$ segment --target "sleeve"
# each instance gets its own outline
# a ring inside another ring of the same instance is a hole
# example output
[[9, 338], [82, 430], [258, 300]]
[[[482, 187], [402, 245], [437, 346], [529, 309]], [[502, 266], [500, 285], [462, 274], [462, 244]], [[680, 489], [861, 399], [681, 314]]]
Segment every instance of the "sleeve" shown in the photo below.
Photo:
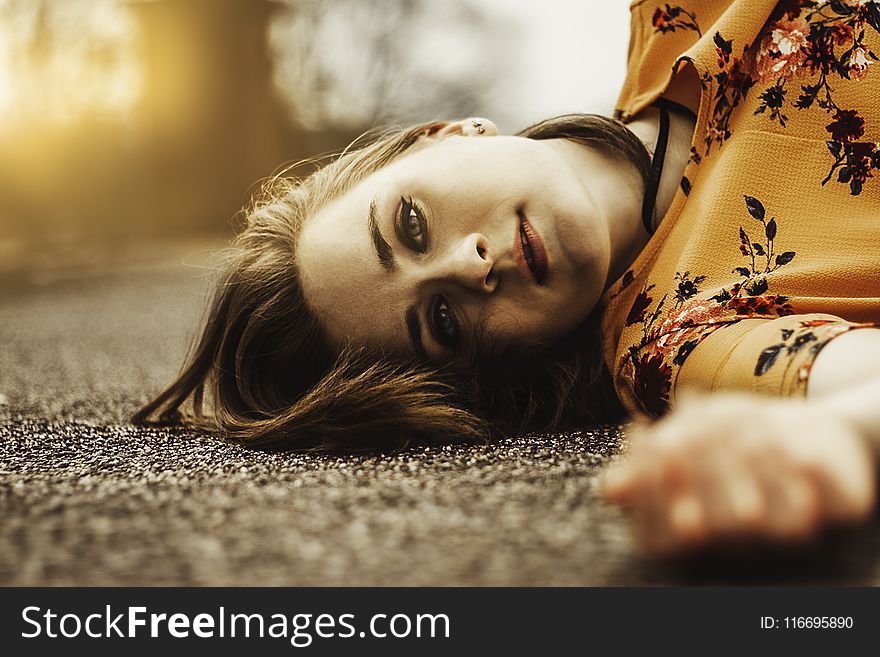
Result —
[[731, 391], [736, 390], [771, 396], [805, 396], [812, 366], [816, 357], [829, 341], [851, 330], [862, 328], [877, 328], [875, 323], [854, 323], [829, 314], [800, 314], [771, 319], [745, 319], [721, 327], [704, 336], [692, 350], [677, 372], [670, 396], [670, 405], [674, 406], [675, 394], [687, 389], [696, 389], [706, 391]]
[[640, 0], [631, 4], [631, 23], [626, 76], [615, 106], [615, 116], [626, 121], [662, 93], [669, 83], [675, 63], [681, 55], [699, 39], [699, 27], [694, 19], [696, 11], [682, 5], [700, 5], [704, 3], [693, 0], [672, 6], [659, 0]]

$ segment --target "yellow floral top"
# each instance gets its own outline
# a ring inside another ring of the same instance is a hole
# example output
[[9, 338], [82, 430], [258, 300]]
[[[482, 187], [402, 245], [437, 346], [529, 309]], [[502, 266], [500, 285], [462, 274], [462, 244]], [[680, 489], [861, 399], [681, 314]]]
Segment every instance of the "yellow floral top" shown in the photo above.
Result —
[[[619, 395], [629, 410], [661, 416], [684, 387], [715, 390], [737, 389], [775, 395], [804, 395], [814, 357], [831, 338], [880, 319], [880, 110], [880, 0], [684, 0], [677, 2], [638, 0], [632, 3], [632, 30], [627, 79], [618, 102], [618, 114], [625, 122], [662, 95], [690, 104], [698, 117], [690, 157], [675, 200], [631, 269], [605, 292], [603, 321], [605, 358]], [[683, 80], [694, 81], [690, 95]]]

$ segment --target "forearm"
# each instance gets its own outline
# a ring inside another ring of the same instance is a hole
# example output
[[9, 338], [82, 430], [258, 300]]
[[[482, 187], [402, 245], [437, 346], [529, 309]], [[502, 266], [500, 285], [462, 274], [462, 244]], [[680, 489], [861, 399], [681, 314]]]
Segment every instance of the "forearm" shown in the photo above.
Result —
[[817, 356], [810, 375], [808, 398], [817, 405], [853, 424], [865, 438], [871, 447], [876, 459], [880, 461], [880, 329], [859, 329], [843, 335], [829, 342]]
[[834, 414], [855, 426], [871, 447], [876, 460], [880, 461], [880, 399], [880, 375], [873, 379], [859, 385], [854, 385], [834, 393], [826, 395], [816, 400], [816, 404], [831, 414]]

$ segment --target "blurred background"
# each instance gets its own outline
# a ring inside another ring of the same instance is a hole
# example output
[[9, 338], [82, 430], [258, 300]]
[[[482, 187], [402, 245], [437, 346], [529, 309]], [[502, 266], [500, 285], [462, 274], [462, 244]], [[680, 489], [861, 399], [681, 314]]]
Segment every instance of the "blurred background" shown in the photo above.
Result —
[[47, 282], [79, 272], [107, 269], [203, 244], [216, 244], [230, 236], [234, 218], [266, 177], [289, 163], [339, 150], [371, 126], [477, 115], [491, 117], [504, 132], [513, 132], [540, 118], [571, 111], [610, 112], [623, 78], [628, 39], [628, 1], [561, 0], [0, 0], [0, 280]]

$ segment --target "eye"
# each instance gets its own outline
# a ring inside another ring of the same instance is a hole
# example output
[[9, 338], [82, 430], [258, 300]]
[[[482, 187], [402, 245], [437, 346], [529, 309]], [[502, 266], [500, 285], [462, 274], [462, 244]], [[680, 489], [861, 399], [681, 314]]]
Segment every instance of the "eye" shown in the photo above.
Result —
[[459, 344], [460, 330], [458, 321], [447, 300], [442, 296], [437, 296], [431, 309], [429, 317], [429, 325], [436, 340], [442, 345], [451, 349], [455, 349]]
[[425, 253], [427, 249], [427, 227], [424, 215], [418, 205], [411, 199], [401, 198], [401, 204], [397, 219], [396, 231], [402, 242], [418, 253]]

